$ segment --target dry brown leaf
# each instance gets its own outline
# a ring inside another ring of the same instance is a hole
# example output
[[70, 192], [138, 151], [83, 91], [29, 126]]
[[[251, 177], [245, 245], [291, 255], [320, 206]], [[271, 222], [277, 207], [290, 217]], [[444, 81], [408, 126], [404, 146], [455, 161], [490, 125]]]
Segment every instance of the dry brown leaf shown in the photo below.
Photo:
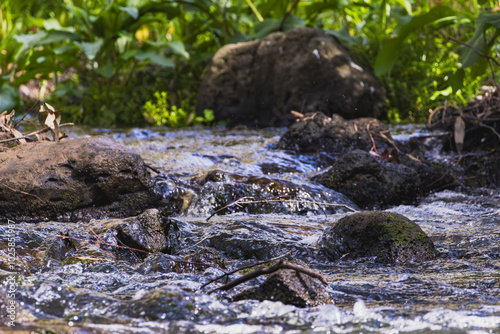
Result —
[[1, 114], [0, 115], [0, 127], [6, 131], [6, 132], [10, 132], [11, 126], [11, 121], [15, 114], [15, 111], [13, 111], [9, 114], [7, 114], [7, 111], [5, 111]]
[[59, 125], [61, 120], [61, 111], [56, 111], [52, 106], [47, 103], [43, 103], [40, 107], [39, 115], [38, 117], [41, 125], [45, 125], [50, 128], [53, 137], [53, 141], [59, 141], [60, 135], [60, 129]]
[[19, 143], [22, 144], [26, 144], [27, 142], [22, 133], [12, 127], [12, 124], [11, 124], [15, 114], [14, 110], [9, 114], [8, 115], [6, 110], [1, 114], [0, 115], [0, 128], [9, 133], [16, 138], [18, 138]]
[[454, 125], [454, 137], [455, 143], [457, 150], [460, 154], [462, 153], [464, 141], [465, 133], [465, 122], [461, 116], [460, 116], [456, 118]]
[[22, 133], [17, 130], [13, 128], [11, 128], [10, 133], [16, 138], [18, 138], [19, 143], [22, 144], [26, 144], [27, 142]]

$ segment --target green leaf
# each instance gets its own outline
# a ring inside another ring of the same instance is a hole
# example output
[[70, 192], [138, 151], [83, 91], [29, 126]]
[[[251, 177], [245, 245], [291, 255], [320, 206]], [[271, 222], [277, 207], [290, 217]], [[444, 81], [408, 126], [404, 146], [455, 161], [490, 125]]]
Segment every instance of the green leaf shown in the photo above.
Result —
[[309, 5], [304, 6], [305, 11], [307, 16], [309, 16], [323, 10], [340, 10], [348, 6], [350, 1], [346, 0], [327, 0], [329, 1], [313, 2]]
[[471, 77], [476, 78], [481, 76], [486, 73], [489, 68], [488, 64], [488, 60], [485, 57], [481, 57], [475, 64], [471, 66], [471, 71], [470, 73]]
[[[255, 27], [255, 38], [262, 38], [279, 29], [282, 19], [267, 18], [263, 21], [256, 24]], [[306, 25], [305, 21], [301, 18], [295, 15], [289, 15], [285, 20], [282, 27], [284, 31]]]
[[38, 41], [37, 45], [44, 45], [54, 43], [61, 42], [69, 40], [76, 41], [80, 41], [81, 37], [77, 34], [71, 32], [60, 30], [55, 30], [47, 32], [47, 34]]
[[29, 49], [33, 48], [37, 45], [38, 41], [46, 37], [47, 36], [47, 32], [43, 31], [39, 31], [38, 33], [32, 34], [14, 35], [14, 39], [20, 43], [23, 44], [23, 49]]
[[463, 87], [463, 83], [465, 75], [465, 73], [464, 69], [459, 69], [449, 77], [449, 82], [453, 90], [453, 92], [457, 92], [459, 90]]
[[400, 4], [406, 11], [407, 13], [411, 15], [412, 13], [412, 6], [411, 1], [407, 0], [396, 0], [396, 2]]
[[47, 19], [43, 20], [43, 26], [45, 29], [46, 30], [62, 30], [62, 28], [58, 20], [57, 20], [53, 18], [49, 18], [51, 19]]
[[183, 43], [179, 41], [174, 41], [172, 42], [168, 42], [167, 44], [172, 51], [172, 52], [185, 58], [185, 59], [189, 59], [190, 57], [189, 53], [187, 52]]
[[119, 56], [124, 60], [127, 60], [135, 56], [139, 50], [135, 49], [131, 49], [133, 50], [129, 50]]
[[79, 43], [84, 54], [85, 54], [87, 58], [91, 60], [95, 59], [95, 58], [97, 54], [100, 50], [103, 44], [103, 39], [97, 37], [96, 41], [92, 42], [83, 42]]
[[429, 24], [434, 23], [445, 18], [450, 19], [455, 19], [455, 12], [451, 7], [443, 6], [438, 6], [429, 10], [429, 12], [423, 13], [412, 17], [406, 24], [402, 25], [399, 29], [398, 35], [395, 37], [387, 39], [383, 42], [380, 50], [377, 55], [375, 62], [374, 69], [375, 74], [378, 76], [386, 74], [391, 70], [394, 63], [398, 57], [402, 49], [403, 44], [408, 35], [420, 29]]
[[306, 25], [306, 22], [301, 18], [295, 15], [289, 15], [285, 20], [284, 24], [283, 25], [283, 30], [285, 31], [289, 30]]
[[110, 61], [103, 66], [99, 66], [96, 70], [95, 68], [95, 72], [104, 77], [108, 79], [112, 77], [113, 75], [114, 69], [112, 64], [111, 63]]
[[126, 7], [118, 6], [119, 10], [125, 12], [130, 15], [134, 20], [138, 19], [139, 15], [139, 10], [138, 8], [133, 6]]
[[404, 42], [404, 38], [395, 37], [397, 38], [386, 39], [382, 44], [381, 50], [378, 53], [375, 61], [374, 68], [374, 72], [376, 76], [380, 76], [389, 73], [392, 67], [396, 60], [399, 56]]
[[281, 20], [280, 20], [272, 18], [270, 19], [266, 19], [263, 21], [256, 24], [254, 28], [255, 30], [255, 38], [259, 39], [264, 37], [273, 32], [277, 31], [279, 27]]
[[137, 60], [148, 60], [152, 63], [160, 66], [174, 68], [175, 66], [174, 62], [170, 59], [166, 58], [163, 54], [159, 54], [155, 51], [144, 51], [140, 50], [135, 54], [134, 58]]
[[7, 83], [4, 83], [0, 89], [0, 113], [4, 111], [5, 110], [10, 110], [14, 108], [17, 104], [18, 103], [19, 95], [18, 91]]
[[[148, 13], [162, 13], [166, 14], [166, 19], [173, 19], [180, 16], [181, 11], [180, 11], [178, 6], [173, 2], [157, 2], [149, 1], [140, 6], [139, 7], [139, 12], [141, 17]], [[208, 13], [211, 11], [207, 8], [206, 12]], [[190, 1], [186, 1], [186, 3], [188, 2]]]
[[462, 68], [466, 68], [472, 66], [478, 62], [482, 56], [475, 51], [474, 49], [488, 55], [489, 47], [486, 42], [486, 37], [485, 33], [488, 28], [493, 27], [498, 31], [500, 28], [500, 14], [495, 14], [481, 13], [478, 17], [477, 22], [477, 26], [474, 35], [465, 43], [469, 46], [463, 46], [460, 48], [462, 52]]
[[251, 40], [251, 38], [247, 35], [243, 34], [242, 32], [238, 31], [230, 38], [229, 37], [228, 43], [231, 44], [237, 43], [240, 42], [247, 42]]
[[328, 34], [333, 36], [338, 39], [341, 43], [342, 45], [347, 46], [354, 46], [359, 44], [358, 38], [357, 38], [351, 35], [348, 30], [346, 26], [344, 28], [338, 31], [334, 31], [328, 30], [324, 31]]

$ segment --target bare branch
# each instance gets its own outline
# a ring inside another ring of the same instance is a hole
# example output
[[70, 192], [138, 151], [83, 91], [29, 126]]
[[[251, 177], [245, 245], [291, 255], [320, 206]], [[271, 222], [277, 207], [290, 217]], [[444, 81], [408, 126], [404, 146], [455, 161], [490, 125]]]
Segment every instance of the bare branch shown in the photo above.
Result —
[[241, 267], [230, 272], [225, 273], [217, 278], [213, 279], [206, 283], [202, 285], [199, 289], [201, 289], [210, 284], [222, 278], [227, 277], [239, 271], [250, 268], [260, 265], [275, 261], [291, 254], [291, 251], [277, 257], [267, 260], [255, 263]]
[[300, 0], [295, 0], [295, 1], [292, 5], [290, 9], [286, 12], [282, 19], [278, 28], [278, 31], [282, 31], [283, 27], [284, 24], [286, 20], [296, 7], [298, 4]]
[[[3, 186], [11, 190], [12, 191], [26, 195], [31, 196], [36, 198], [42, 202], [46, 205], [47, 205], [47, 202], [46, 202], [36, 195], [32, 194], [19, 190], [12, 188], [4, 184]], [[0, 181], [4, 179], [0, 179], [0, 180]]]
[[359, 211], [345, 204], [338, 204], [322, 202], [308, 200], [290, 199], [272, 199], [274, 198], [266, 199], [257, 199], [253, 201], [254, 197], [241, 197], [235, 201], [223, 207], [218, 209], [211, 214], [205, 221], [208, 221], [219, 212], [233, 206], [240, 206], [243, 204], [269, 203], [277, 202], [278, 203], [285, 203], [290, 202], [313, 204], [323, 206], [327, 206], [342, 207], [346, 208], [354, 212], [359, 212]]
[[302, 266], [281, 260], [276, 264], [270, 267], [266, 268], [260, 268], [248, 274], [238, 278], [230, 282], [212, 290], [208, 292], [209, 294], [218, 290], [224, 290], [226, 291], [236, 286], [259, 276], [273, 273], [281, 269], [290, 269], [306, 274], [310, 276], [318, 279], [326, 286], [328, 282], [325, 276]]
[[[0, 143], [8, 142], [17, 140], [25, 138], [27, 138], [36, 134], [41, 134], [41, 133], [49, 131], [51, 129], [48, 127], [43, 128], [43, 129], [29, 133], [21, 137], [17, 138], [9, 138], [11, 139], [0, 140]], [[60, 127], [67, 126], [72, 126], [75, 124], [73, 123], [63, 123], [65, 124], [61, 124]]]

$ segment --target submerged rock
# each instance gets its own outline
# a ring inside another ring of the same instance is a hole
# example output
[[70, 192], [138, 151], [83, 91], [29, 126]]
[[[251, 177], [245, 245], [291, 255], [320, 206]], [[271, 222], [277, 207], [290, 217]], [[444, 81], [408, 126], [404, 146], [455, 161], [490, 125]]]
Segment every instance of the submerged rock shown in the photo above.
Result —
[[[357, 207], [354, 203], [342, 194], [322, 186], [314, 187], [282, 179], [265, 176], [249, 176], [217, 170], [213, 170], [192, 180], [200, 188], [196, 190], [197, 195], [193, 197], [186, 214], [197, 216], [208, 216], [217, 210], [228, 207], [218, 212], [219, 215], [237, 212], [245, 212], [253, 214], [270, 213], [296, 214], [317, 213], [331, 213], [347, 211], [346, 207]], [[232, 205], [236, 200], [240, 200], [239, 205]]]
[[215, 120], [230, 120], [232, 125], [239, 124], [266, 126], [286, 125], [294, 121], [289, 111], [313, 112], [319, 110], [329, 115], [336, 113], [348, 118], [374, 116], [385, 108], [385, 94], [379, 82], [369, 69], [363, 67], [358, 59], [348, 50], [339, 44], [335, 38], [318, 29], [301, 27], [283, 33], [278, 32], [256, 41], [226, 45], [217, 52], [213, 58], [198, 94], [197, 114], [203, 115], [205, 108], [214, 110]]
[[281, 269], [269, 275], [267, 279], [259, 286], [254, 288], [249, 288], [234, 296], [232, 300], [236, 300], [252, 299], [261, 301], [266, 300], [279, 301], [285, 304], [294, 305], [298, 307], [307, 307], [333, 303], [333, 301], [320, 280], [303, 273], [290, 269]]
[[[32, 251], [44, 264], [56, 262], [65, 265], [77, 263], [102, 262], [110, 263], [119, 260], [123, 260], [135, 263], [146, 257], [150, 253], [174, 253], [180, 248], [180, 232], [176, 222], [165, 217], [156, 209], [150, 209], [137, 216], [121, 219], [94, 220], [86, 223], [76, 224], [69, 229], [67, 224], [59, 223], [43, 223], [37, 224], [42, 231], [50, 229], [49, 237]], [[29, 231], [29, 235], [34, 235], [38, 231]]]
[[422, 230], [419, 226], [402, 215], [398, 214], [378, 211], [372, 211], [352, 214], [341, 219], [333, 226], [324, 231], [320, 244], [321, 249], [333, 260], [337, 260], [341, 258], [352, 259], [370, 257], [375, 257], [376, 262], [392, 264], [403, 264], [413, 262], [420, 262], [436, 258], [436, 252], [433, 242]]
[[175, 221], [171, 221], [161, 215], [158, 209], [150, 209], [137, 216], [124, 219], [115, 219], [100, 221], [95, 221], [91, 226], [96, 233], [102, 236], [103, 240], [111, 240], [110, 244], [123, 244], [130, 247], [153, 253], [159, 252], [172, 253], [178, 250], [180, 244], [179, 235], [180, 237], [179, 229]]
[[157, 196], [151, 191], [153, 184], [142, 158], [132, 150], [116, 142], [112, 138], [98, 136], [89, 138], [66, 140], [59, 142], [39, 142], [18, 146], [0, 154], [0, 173], [2, 181], [0, 183], [0, 216], [18, 220], [56, 219], [60, 220], [97, 218], [104, 217], [125, 217], [140, 213], [145, 209], [153, 206], [157, 201]]

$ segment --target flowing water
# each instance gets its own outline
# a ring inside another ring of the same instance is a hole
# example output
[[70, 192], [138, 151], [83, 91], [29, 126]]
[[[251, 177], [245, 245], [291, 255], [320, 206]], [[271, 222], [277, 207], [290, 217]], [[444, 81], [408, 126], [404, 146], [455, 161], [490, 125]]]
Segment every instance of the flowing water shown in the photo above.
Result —
[[[159, 173], [157, 186], [166, 199], [181, 192], [190, 199], [180, 215], [172, 217], [179, 229], [180, 242], [178, 255], [156, 254], [145, 258], [131, 257], [113, 261], [105, 260], [107, 251], [91, 244], [93, 257], [65, 262], [46, 250], [34, 252], [61, 233], [71, 233], [86, 240], [93, 239], [85, 223], [42, 222], [38, 224], [15, 222], [17, 259], [15, 272], [0, 270], [0, 279], [7, 288], [15, 277], [14, 298], [18, 304], [15, 327], [0, 327], [0, 330], [37, 331], [47, 333], [180, 333], [392, 333], [401, 332], [424, 333], [500, 333], [500, 190], [480, 189], [470, 192], [444, 191], [427, 196], [417, 205], [400, 205], [386, 210], [404, 215], [418, 223], [434, 242], [440, 254], [436, 260], [403, 266], [380, 265], [372, 259], [331, 262], [318, 253], [317, 242], [325, 227], [358, 208], [344, 196], [309, 181], [307, 177], [321, 169], [311, 157], [272, 149], [284, 129], [196, 129], [169, 131], [134, 130], [108, 133], [137, 152]], [[328, 290], [336, 304], [302, 308], [271, 301], [231, 301], [230, 297], [246, 287], [260, 284], [266, 278], [260, 277], [228, 292], [208, 293], [216, 284], [200, 289], [201, 285], [229, 270], [285, 254], [293, 261], [300, 261], [328, 277]], [[206, 220], [218, 207], [220, 200], [213, 194], [229, 184], [239, 184], [244, 194], [261, 195], [293, 191], [301, 201], [255, 204], [252, 209], [234, 207]], [[222, 177], [206, 184], [197, 192], [188, 186], [211, 170]], [[395, 137], [404, 141], [411, 135], [420, 135], [421, 129], [403, 129]], [[6, 245], [9, 225], [2, 222], [0, 229], [2, 248]], [[1, 288], [0, 302], [9, 301], [9, 289]], [[177, 260], [181, 255], [191, 263], [182, 265]], [[76, 129], [72, 136], [82, 136], [86, 133]], [[207, 262], [221, 264], [208, 267], [202, 264]], [[321, 206], [319, 202], [327, 202], [336, 206]], [[106, 130], [96, 130], [92, 133], [102, 134]], [[0, 315], [6, 319], [5, 306]]]

